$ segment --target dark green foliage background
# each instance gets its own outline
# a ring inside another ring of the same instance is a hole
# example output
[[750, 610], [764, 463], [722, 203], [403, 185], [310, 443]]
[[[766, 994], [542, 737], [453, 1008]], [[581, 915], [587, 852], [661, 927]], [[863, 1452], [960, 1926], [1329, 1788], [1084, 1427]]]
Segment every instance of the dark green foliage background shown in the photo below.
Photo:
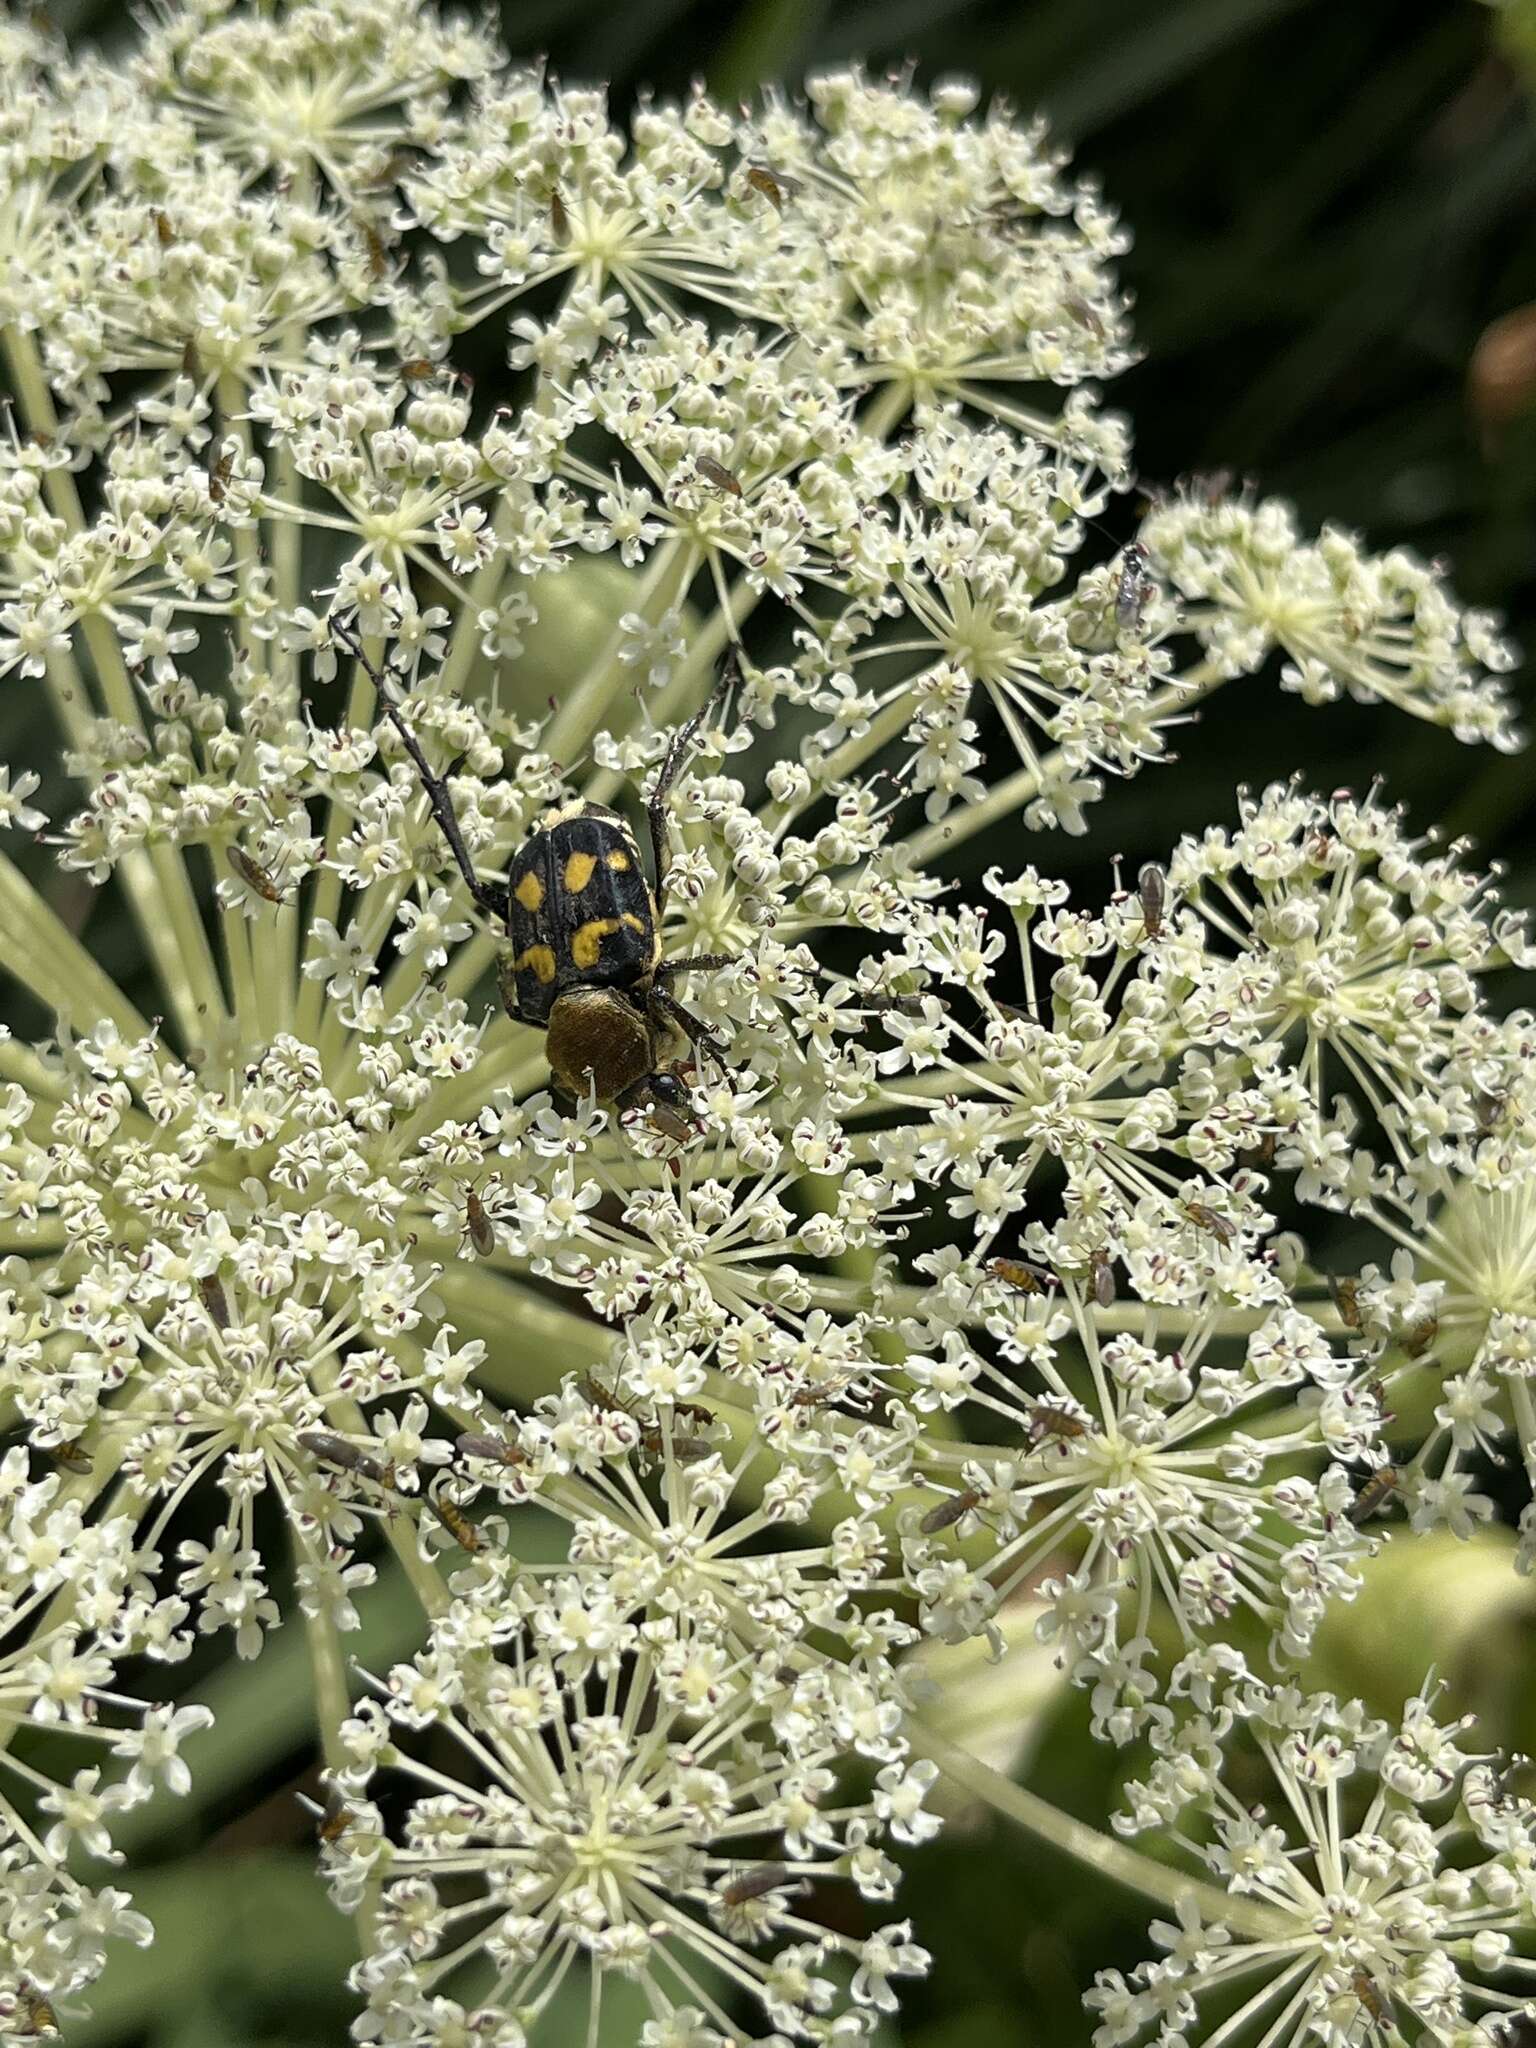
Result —
[[[564, 79], [610, 79], [621, 111], [642, 81], [676, 93], [697, 73], [727, 97], [862, 54], [876, 67], [913, 58], [920, 77], [960, 70], [1051, 118], [1137, 234], [1125, 269], [1147, 358], [1114, 393], [1135, 421], [1141, 474], [1150, 484], [1224, 467], [1295, 499], [1309, 524], [1329, 517], [1448, 560], [1465, 599], [1504, 608], [1522, 640], [1536, 642], [1536, 413], [1483, 448], [1464, 399], [1467, 358], [1489, 319], [1536, 297], [1536, 142], [1508, 18], [1470, 0], [1416, 7], [1389, 0], [1017, 0], [1010, 6], [963, 0], [628, 0], [532, 0], [503, 9], [513, 54], [545, 52]], [[155, 1950], [109, 1969], [93, 2021], [69, 2028], [70, 2048], [241, 2048], [342, 2042], [350, 1928], [321, 1902], [308, 1872], [309, 1825], [292, 1795], [306, 1769], [307, 1671], [299, 1632], [289, 1628], [255, 1669], [224, 1672], [199, 1689], [220, 1707], [220, 1728], [189, 1753], [202, 1782], [189, 1805], [138, 1830], [139, 1891], [161, 1927]], [[1509, 894], [1536, 901], [1529, 760], [1479, 754], [1386, 711], [1348, 705], [1312, 713], [1265, 681], [1231, 686], [1181, 739], [1181, 763], [1110, 793], [1087, 841], [1045, 841], [1034, 857], [1098, 893], [1116, 851], [1136, 860], [1163, 851], [1177, 832], [1231, 816], [1234, 783], [1302, 770], [1322, 790], [1383, 774], [1421, 827], [1440, 817], [1510, 864]], [[1146, 1909], [1002, 1828], [956, 1838], [917, 1859], [901, 1903], [938, 1962], [891, 2039], [939, 2048], [1075, 2048], [1089, 2036], [1076, 1999], [1095, 1967], [1143, 1954]], [[1411, 1590], [1396, 1580], [1354, 1617], [1321, 1676], [1389, 1703], [1417, 1662], [1460, 1670], [1497, 1731], [1536, 1747], [1529, 1721], [1536, 1653], [1523, 1596], [1504, 1565], [1485, 1610], [1475, 1589], [1436, 1609], [1437, 1550], [1425, 1550]], [[1056, 1715], [1030, 1770], [1037, 1790], [1099, 1822], [1110, 1802], [1117, 1761], [1089, 1745], [1076, 1699]], [[377, 1668], [407, 1647], [414, 1616], [388, 1584], [373, 1598], [361, 1660]], [[114, 41], [125, 26], [109, 8], [64, 5], [53, 13], [72, 32]], [[1362, 1651], [1384, 1625], [1400, 1665]], [[979, 869], [999, 851], [978, 843], [967, 857]], [[634, 2038], [627, 2025], [605, 2032], [605, 2048]], [[1136, 504], [1116, 515], [1128, 537]]]

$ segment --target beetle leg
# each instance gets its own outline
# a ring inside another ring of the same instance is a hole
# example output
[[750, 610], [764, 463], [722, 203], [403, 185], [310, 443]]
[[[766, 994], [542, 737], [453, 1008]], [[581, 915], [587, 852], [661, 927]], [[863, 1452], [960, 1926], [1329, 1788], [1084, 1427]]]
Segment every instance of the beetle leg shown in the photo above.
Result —
[[722, 703], [739, 674], [733, 652], [726, 657], [711, 695], [695, 714], [674, 732], [646, 799], [655, 874], [655, 892], [658, 920], [665, 906], [667, 875], [670, 859], [667, 826], [667, 799], [696, 743], [699, 731]]
[[735, 965], [740, 955], [699, 954], [665, 959], [657, 964], [653, 972], [653, 980], [668, 980], [695, 970], [703, 971]]
[[653, 985], [649, 992], [648, 1003], [654, 1014], [677, 1028], [696, 1047], [712, 1056], [722, 1068], [726, 1065], [726, 1044], [715, 1031], [664, 990]]
[[431, 769], [417, 740], [401, 712], [395, 684], [368, 656], [353, 623], [344, 625], [339, 617], [332, 622], [333, 631], [373, 681], [383, 705], [416, 768], [431, 809], [471, 895], [483, 915], [505, 927], [507, 920], [507, 889], [482, 883], [476, 874], [455, 814], [448, 788], [448, 776], [437, 776]]

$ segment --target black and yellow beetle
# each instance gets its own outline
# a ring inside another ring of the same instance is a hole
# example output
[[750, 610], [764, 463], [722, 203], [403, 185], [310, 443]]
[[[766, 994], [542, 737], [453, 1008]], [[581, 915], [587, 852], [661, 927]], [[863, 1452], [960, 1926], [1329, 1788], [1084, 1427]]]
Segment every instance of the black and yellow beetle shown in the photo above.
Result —
[[558, 1091], [575, 1099], [591, 1090], [598, 1101], [619, 1107], [654, 1106], [675, 1115], [687, 1111], [688, 1091], [667, 1057], [675, 1032], [723, 1063], [725, 1047], [716, 1034], [671, 994], [666, 983], [688, 972], [731, 965], [730, 955], [662, 956], [661, 933], [667, 878], [667, 798], [721, 692], [673, 735], [646, 801], [656, 882], [648, 880], [636, 837], [619, 812], [578, 798], [543, 814], [513, 857], [505, 887], [486, 884], [476, 875], [447, 791], [451, 774], [435, 775], [399, 709], [393, 683], [366, 656], [353, 628], [335, 623], [337, 635], [365, 668], [419, 773], [432, 810], [479, 910], [508, 935], [497, 965], [502, 1003], [513, 1020], [544, 1029], [550, 1070]]

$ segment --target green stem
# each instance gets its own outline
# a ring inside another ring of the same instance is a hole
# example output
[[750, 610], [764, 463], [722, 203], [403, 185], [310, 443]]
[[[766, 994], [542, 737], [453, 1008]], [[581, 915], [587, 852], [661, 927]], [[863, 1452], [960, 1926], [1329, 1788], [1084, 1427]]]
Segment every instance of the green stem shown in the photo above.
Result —
[[911, 407], [913, 391], [910, 381], [900, 377], [893, 377], [885, 382], [860, 418], [859, 425], [863, 432], [874, 440], [883, 441], [894, 427], [903, 419]]
[[[589, 745], [615, 695], [623, 686], [629, 673], [618, 660], [618, 649], [627, 635], [617, 624], [603, 649], [565, 697], [544, 738], [544, 748], [555, 761], [572, 766]], [[699, 562], [696, 546], [678, 539], [660, 547], [654, 555], [634, 610], [651, 624], [686, 593]]]
[[[951, 808], [944, 818], [914, 833], [899, 843], [899, 850], [913, 866], [920, 866], [994, 823], [1012, 815], [1047, 786], [1064, 764], [1063, 750], [1057, 749], [1045, 757], [1037, 769], [1023, 768], [993, 787], [979, 803]], [[1188, 707], [1211, 693], [1225, 678], [1213, 672], [1208, 664], [1203, 664], [1150, 699], [1144, 715], [1150, 721], [1167, 712]]]
[[[221, 1036], [225, 1019], [221, 987], [184, 864], [184, 854], [164, 844], [122, 862], [119, 869], [132, 908], [156, 966], [179, 1030], [189, 1046], [204, 1042], [211, 1032]], [[87, 614], [79, 622], [109, 715], [133, 731], [144, 731], [138, 700], [112, 625], [103, 616]], [[0, 339], [23, 419], [31, 430], [56, 438], [60, 426], [38, 352], [30, 335], [8, 325]], [[63, 681], [56, 679], [50, 663], [50, 681], [67, 733], [78, 742], [91, 703], [72, 651], [59, 666]], [[72, 473], [54, 467], [45, 472], [44, 491], [51, 510], [75, 536], [88, 529]]]
[[1175, 1912], [1184, 1901], [1193, 1901], [1208, 1922], [1218, 1922], [1255, 1941], [1285, 1939], [1294, 1932], [1289, 1922], [1253, 1903], [1176, 1870], [1073, 1817], [1013, 1781], [956, 1744], [921, 1717], [909, 1716], [906, 1726], [914, 1752], [936, 1763], [948, 1778], [1041, 1841], [1108, 1880], [1118, 1883]]
[[99, 1020], [110, 1019], [121, 1035], [130, 1040], [144, 1037], [149, 1025], [9, 859], [0, 853], [0, 941], [10, 975], [48, 1009], [81, 1032], [89, 1032]]
[[[249, 934], [255, 975], [248, 999], [255, 1007], [237, 1004], [244, 1044], [253, 1045], [292, 1025], [294, 1014], [295, 910], [287, 903], [275, 913], [259, 916]], [[232, 538], [240, 601], [236, 621], [239, 650], [252, 672], [263, 657], [263, 646], [254, 629], [254, 600], [262, 572], [257, 528], [251, 524], [235, 528]], [[245, 413], [245, 391], [237, 375], [227, 371], [218, 378], [216, 397], [223, 430], [239, 443], [243, 465], [250, 464], [254, 451], [249, 420]], [[275, 528], [290, 556], [303, 527], [297, 519], [279, 518]], [[296, 580], [297, 566], [290, 560], [285, 573]]]
[[341, 1768], [348, 1759], [341, 1743], [340, 1728], [352, 1711], [346, 1672], [346, 1661], [336, 1624], [328, 1611], [305, 1615], [306, 1636], [308, 1643], [322, 1752], [328, 1768]]
[[[351, 814], [334, 796], [327, 805], [323, 862], [315, 886], [307, 926], [311, 931], [318, 920], [335, 924], [343, 896], [342, 875], [330, 864], [351, 823]], [[354, 662], [344, 723], [349, 729], [365, 729], [372, 724], [377, 695], [374, 685], [360, 661]], [[297, 1005], [297, 1034], [313, 1043], [330, 1000], [323, 981], [312, 978], [302, 981]]]

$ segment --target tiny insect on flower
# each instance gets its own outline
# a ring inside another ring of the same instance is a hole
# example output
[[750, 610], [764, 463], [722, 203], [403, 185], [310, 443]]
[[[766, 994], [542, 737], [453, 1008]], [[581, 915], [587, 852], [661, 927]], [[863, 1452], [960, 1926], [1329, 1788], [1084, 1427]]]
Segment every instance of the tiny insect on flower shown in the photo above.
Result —
[[1138, 875], [1138, 899], [1142, 914], [1144, 937], [1154, 939], [1162, 935], [1166, 900], [1166, 877], [1161, 867], [1154, 863], [1143, 864]]
[[494, 1254], [496, 1247], [495, 1228], [488, 1214], [482, 1196], [473, 1188], [465, 1188], [466, 1225], [465, 1230], [469, 1242], [478, 1256], [488, 1258]]
[[760, 164], [748, 165], [745, 175], [747, 186], [764, 196], [777, 212], [783, 213], [786, 199], [792, 197], [802, 189], [799, 182]]
[[1378, 2024], [1384, 2025], [1390, 2022], [1391, 2014], [1388, 2003], [1377, 1985], [1368, 1972], [1358, 1968], [1351, 1975], [1351, 1988], [1362, 2009]]
[[1147, 552], [1139, 543], [1132, 543], [1124, 551], [1115, 589], [1114, 605], [1117, 625], [1124, 631], [1134, 630], [1139, 624], [1146, 602], [1154, 587], [1146, 578]]
[[211, 1320], [219, 1330], [224, 1331], [230, 1329], [232, 1318], [227, 1293], [219, 1277], [215, 1273], [201, 1276], [197, 1284], [199, 1297]]
[[1112, 1254], [1105, 1248], [1099, 1247], [1090, 1252], [1089, 1263], [1092, 1290], [1095, 1302], [1101, 1308], [1107, 1309], [1113, 1306], [1116, 1300], [1116, 1287]]
[[1046, 1268], [1029, 1261], [1005, 1257], [999, 1257], [989, 1261], [985, 1270], [989, 1276], [1018, 1293], [1028, 1296], [1042, 1296], [1051, 1292], [1058, 1284], [1055, 1275]]
[[1359, 1294], [1359, 1280], [1357, 1276], [1347, 1275], [1329, 1275], [1329, 1288], [1342, 1323], [1348, 1330], [1357, 1331], [1363, 1329], [1363, 1317]]
[[282, 904], [287, 898], [279, 879], [269, 869], [258, 862], [237, 845], [231, 843], [226, 849], [226, 856], [230, 865], [247, 887], [264, 900], [273, 904]]
[[41, 2038], [61, 2035], [62, 2030], [56, 2009], [49, 1998], [34, 1988], [26, 1987], [21, 1994], [27, 2022], [27, 2031], [23, 2038]]
[[671, 1404], [671, 1412], [675, 1419], [697, 1428], [710, 1428], [718, 1419], [715, 1411], [701, 1403], [679, 1399]]
[[1224, 1246], [1229, 1246], [1236, 1241], [1238, 1233], [1231, 1221], [1203, 1202], [1191, 1200], [1184, 1205], [1186, 1215], [1195, 1226], [1214, 1237]]
[[298, 1433], [297, 1442], [317, 1459], [390, 1491], [395, 1491], [396, 1480], [393, 1468], [389, 1463], [379, 1460], [342, 1437], [327, 1431], [306, 1431]]
[[669, 1431], [658, 1425], [642, 1426], [640, 1437], [641, 1447], [654, 1459], [664, 1462], [669, 1457], [683, 1464], [699, 1463], [714, 1455], [712, 1445], [692, 1434]]
[[1414, 1359], [1424, 1356], [1435, 1343], [1440, 1333], [1440, 1322], [1436, 1315], [1431, 1314], [1418, 1321], [1402, 1338], [1402, 1348], [1407, 1357]]
[[355, 1823], [356, 1815], [348, 1803], [333, 1792], [321, 1814], [316, 1830], [316, 1838], [322, 1844], [331, 1844], [340, 1841]]
[[918, 1526], [923, 1535], [933, 1535], [953, 1526], [978, 1507], [985, 1497], [980, 1489], [968, 1487], [956, 1493], [927, 1512], [921, 1519]]
[[743, 1872], [717, 1888], [717, 1897], [724, 1907], [738, 1907], [785, 1886], [792, 1881], [790, 1871], [783, 1864], [766, 1864]]
[[451, 1536], [466, 1552], [475, 1553], [485, 1549], [485, 1539], [481, 1532], [456, 1503], [430, 1492], [427, 1496], [427, 1505]]
[[1398, 1489], [1402, 1477], [1393, 1465], [1383, 1465], [1373, 1472], [1361, 1488], [1349, 1510], [1349, 1518], [1355, 1525], [1361, 1525], [1382, 1509]]
[[528, 1455], [516, 1444], [503, 1436], [477, 1432], [461, 1432], [455, 1440], [455, 1448], [462, 1459], [482, 1459], [511, 1468], [528, 1465]]
[[695, 458], [695, 468], [705, 481], [718, 490], [728, 495], [739, 498], [743, 495], [741, 484], [734, 472], [711, 456], [701, 454]]
[[1088, 1432], [1088, 1424], [1085, 1418], [1066, 1409], [1040, 1402], [1026, 1410], [1031, 1439], [1038, 1443], [1050, 1438], [1061, 1440], [1064, 1450], [1067, 1441], [1082, 1439]]

